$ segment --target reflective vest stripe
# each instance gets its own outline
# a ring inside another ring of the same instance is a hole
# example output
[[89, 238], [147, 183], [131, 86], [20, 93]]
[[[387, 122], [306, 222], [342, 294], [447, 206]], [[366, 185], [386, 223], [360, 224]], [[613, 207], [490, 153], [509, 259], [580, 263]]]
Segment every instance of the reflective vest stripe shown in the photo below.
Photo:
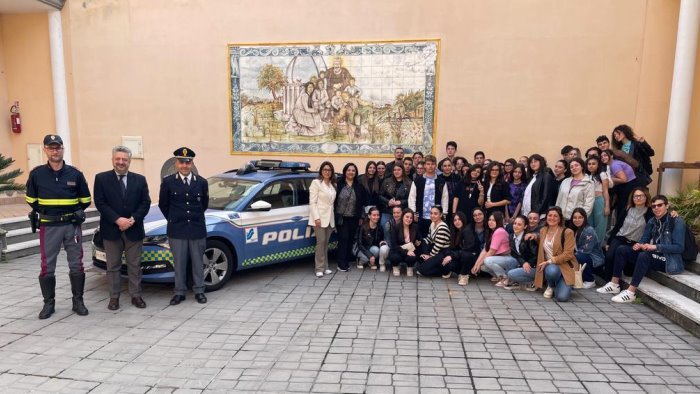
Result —
[[25, 196], [25, 201], [30, 204], [34, 203], [38, 201], [38, 198], [31, 197], [27, 196]]
[[86, 204], [91, 202], [91, 197], [82, 197], [78, 199], [80, 203], [84, 203]]
[[76, 205], [80, 202], [78, 198], [68, 199], [44, 199], [40, 198], [38, 199], [39, 205], [52, 206], [65, 206]]

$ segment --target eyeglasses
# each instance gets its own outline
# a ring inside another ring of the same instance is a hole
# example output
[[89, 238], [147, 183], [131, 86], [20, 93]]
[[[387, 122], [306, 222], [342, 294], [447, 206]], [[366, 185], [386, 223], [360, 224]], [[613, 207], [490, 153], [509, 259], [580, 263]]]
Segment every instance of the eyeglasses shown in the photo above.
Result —
[[651, 204], [651, 207], [654, 208], [660, 208], [666, 205], [663, 203], [658, 203], [656, 204]]
[[645, 195], [634, 195], [633, 198], [636, 199], [640, 199], [645, 197]]

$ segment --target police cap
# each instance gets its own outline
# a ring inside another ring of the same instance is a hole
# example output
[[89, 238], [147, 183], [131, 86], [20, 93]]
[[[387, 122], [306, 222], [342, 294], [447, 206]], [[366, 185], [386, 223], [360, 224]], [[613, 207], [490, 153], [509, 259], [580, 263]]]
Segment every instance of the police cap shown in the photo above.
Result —
[[62, 146], [63, 144], [62, 138], [59, 135], [49, 134], [45, 136], [43, 140], [43, 144], [46, 146], [53, 144], [57, 144]]
[[189, 162], [190, 161], [195, 157], [195, 152], [190, 149], [185, 147], [183, 147], [176, 149], [173, 153], [174, 157], [181, 161]]

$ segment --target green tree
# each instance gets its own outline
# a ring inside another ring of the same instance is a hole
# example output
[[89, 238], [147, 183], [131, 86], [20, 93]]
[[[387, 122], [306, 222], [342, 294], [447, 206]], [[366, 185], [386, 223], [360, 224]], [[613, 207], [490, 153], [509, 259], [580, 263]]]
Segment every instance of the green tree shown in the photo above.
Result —
[[16, 161], [10, 157], [6, 157], [0, 154], [0, 192], [5, 191], [21, 191], [25, 190], [25, 186], [21, 184], [14, 183], [15, 178], [22, 174], [21, 170], [17, 169], [4, 173], [2, 173]]
[[271, 64], [267, 64], [261, 69], [257, 79], [258, 88], [262, 89], [266, 89], [270, 91], [275, 101], [277, 100], [277, 96], [276, 92], [282, 89], [284, 85], [285, 81], [284, 73], [280, 67], [275, 66]]

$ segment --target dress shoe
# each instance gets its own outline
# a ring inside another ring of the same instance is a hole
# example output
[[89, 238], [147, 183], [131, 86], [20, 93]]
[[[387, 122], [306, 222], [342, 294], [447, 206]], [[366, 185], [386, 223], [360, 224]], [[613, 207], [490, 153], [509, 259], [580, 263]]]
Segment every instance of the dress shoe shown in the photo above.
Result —
[[110, 298], [110, 300], [107, 307], [110, 310], [118, 310], [119, 308], [119, 298]]
[[177, 305], [179, 304], [187, 298], [183, 295], [174, 295], [170, 301], [170, 305]]
[[136, 306], [138, 308], [142, 308], [140, 309], [146, 308], [146, 304], [143, 299], [139, 296], [135, 296], [137, 297], [132, 297], [131, 301], [132, 305]]
[[202, 293], [197, 293], [196, 295], [195, 293], [195, 298], [198, 303], [203, 304], [207, 302], [207, 300], [206, 296]]

